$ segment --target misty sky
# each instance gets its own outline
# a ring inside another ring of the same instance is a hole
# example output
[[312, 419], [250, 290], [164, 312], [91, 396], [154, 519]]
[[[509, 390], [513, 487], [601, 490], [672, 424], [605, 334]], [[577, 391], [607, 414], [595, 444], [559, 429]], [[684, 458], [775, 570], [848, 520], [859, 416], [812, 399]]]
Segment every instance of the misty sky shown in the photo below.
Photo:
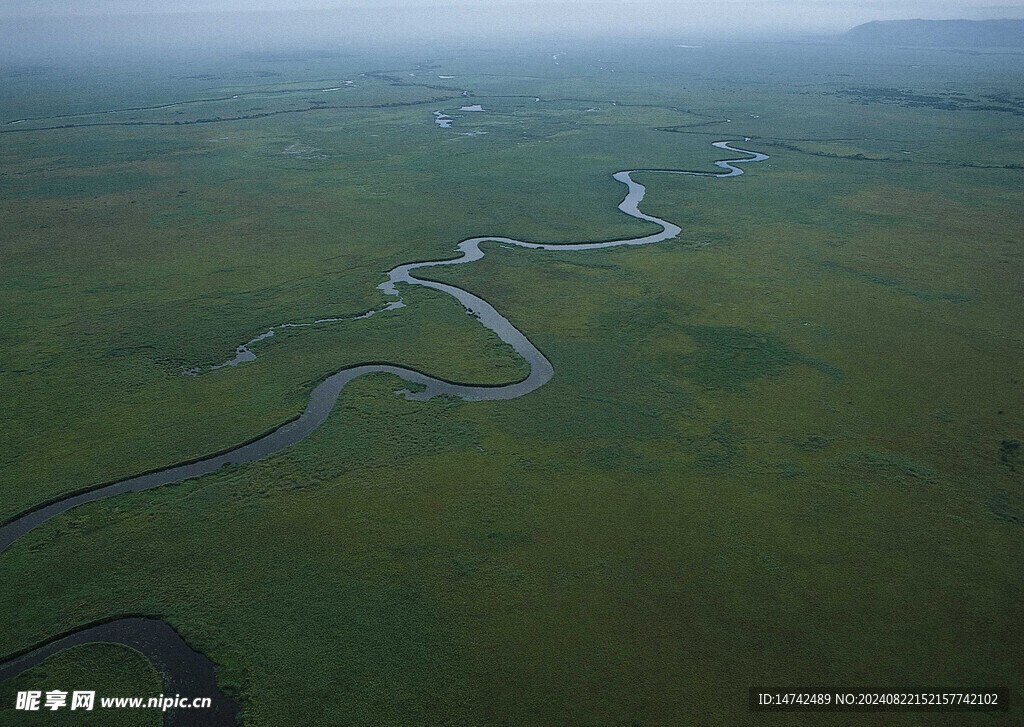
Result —
[[1024, 18], [1024, 0], [823, 0], [508, 0], [0, 0], [0, 60], [100, 54], [122, 56], [144, 50], [157, 53], [189, 50], [267, 50], [286, 47], [335, 47], [354, 44], [393, 45], [405, 38], [429, 42], [467, 39], [484, 42], [490, 39], [509, 41], [563, 37], [672, 37], [682, 42], [712, 38], [741, 39], [837, 34], [869, 20], [916, 18], [951, 19]]
[[[612, 5], [607, 0], [474, 0], [0, 0], [0, 17], [19, 17], [45, 15], [98, 15], [109, 14], [260, 11], [348, 8], [385, 9], [398, 8], [466, 8], [490, 9], [502, 14], [515, 7], [529, 7], [531, 13], [544, 6], [593, 13]], [[809, 16], [821, 20], [830, 19], [840, 24], [862, 22], [864, 18], [881, 19], [915, 17], [938, 18], [987, 18], [1024, 16], [1024, 0], [997, 2], [990, 0], [765, 0], [758, 2], [735, 0], [652, 2], [624, 0], [623, 4], [638, 6], [656, 6], [674, 16], [684, 14], [717, 15], [731, 8], [754, 13], [755, 17], [775, 15], [799, 25]]]

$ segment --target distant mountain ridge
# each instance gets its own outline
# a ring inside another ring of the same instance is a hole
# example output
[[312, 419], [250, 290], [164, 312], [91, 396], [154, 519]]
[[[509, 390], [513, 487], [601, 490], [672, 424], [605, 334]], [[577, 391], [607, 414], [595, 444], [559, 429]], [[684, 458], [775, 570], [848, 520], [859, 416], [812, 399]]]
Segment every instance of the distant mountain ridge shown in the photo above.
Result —
[[873, 21], [857, 26], [840, 36], [844, 41], [858, 44], [896, 46], [965, 47], [1024, 47], [1024, 20], [1009, 19], [999, 20], [930, 20], [916, 19], [909, 20]]

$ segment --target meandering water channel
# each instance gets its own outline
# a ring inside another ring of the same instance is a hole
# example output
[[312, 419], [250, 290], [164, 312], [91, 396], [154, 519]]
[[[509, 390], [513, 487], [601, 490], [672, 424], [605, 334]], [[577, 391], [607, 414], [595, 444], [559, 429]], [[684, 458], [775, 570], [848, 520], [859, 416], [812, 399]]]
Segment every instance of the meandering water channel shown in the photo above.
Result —
[[[530, 340], [484, 299], [453, 285], [417, 278], [415, 270], [469, 263], [484, 258], [483, 243], [497, 243], [531, 249], [555, 251], [580, 251], [652, 244], [678, 237], [681, 227], [638, 210], [647, 189], [630, 175], [645, 172], [728, 178], [744, 173], [736, 164], [767, 160], [768, 155], [735, 147], [723, 140], [712, 145], [747, 157], [714, 162], [721, 172], [706, 172], [660, 169], [641, 169], [617, 172], [613, 178], [625, 185], [628, 192], [618, 208], [629, 216], [659, 225], [662, 231], [631, 239], [566, 244], [526, 242], [505, 237], [474, 237], [458, 243], [459, 258], [406, 264], [393, 268], [379, 288], [387, 295], [397, 298], [386, 307], [392, 310], [403, 305], [398, 284], [419, 285], [452, 295], [476, 318], [527, 361], [531, 372], [521, 381], [502, 385], [484, 386], [456, 384], [403, 367], [386, 364], [365, 364], [348, 367], [328, 377], [312, 391], [307, 407], [301, 415], [264, 436], [224, 452], [133, 477], [61, 499], [25, 513], [0, 527], [0, 553], [40, 524], [74, 507], [128, 492], [138, 492], [208, 474], [228, 464], [242, 464], [262, 459], [302, 440], [326, 420], [347, 382], [368, 373], [390, 373], [419, 388], [402, 392], [408, 400], [424, 401], [443, 394], [474, 401], [514, 399], [543, 386], [555, 374], [552, 364]], [[211, 696], [222, 701], [226, 699], [217, 689], [211, 661], [191, 650], [171, 627], [155, 619], [125, 618], [91, 626], [43, 645], [30, 652], [0, 664], [0, 681], [15, 677], [52, 654], [70, 646], [91, 641], [121, 643], [141, 650], [163, 675], [165, 693], [192, 696]], [[221, 708], [214, 717], [206, 711], [170, 710], [165, 713], [165, 725], [184, 725], [194, 718], [207, 719], [195, 724], [233, 724], [238, 706]], [[198, 673], [209, 674], [199, 682], [189, 681]]]
[[[115, 643], [130, 647], [140, 652], [150, 661], [161, 677], [163, 696], [208, 697], [212, 700], [209, 708], [195, 709], [183, 708], [166, 710], [163, 714], [164, 727], [234, 727], [237, 723], [239, 704], [221, 692], [217, 683], [214, 665], [207, 657], [191, 649], [175, 630], [163, 620], [140, 617], [126, 617], [93, 625], [54, 639], [35, 649], [0, 664], [0, 682], [10, 679], [37, 665], [50, 656], [72, 647], [94, 642]], [[129, 696], [97, 694], [96, 699], [105, 696]], [[55, 683], [51, 688], [68, 687]], [[93, 710], [101, 708], [97, 700]], [[131, 695], [149, 697], [154, 695]]]

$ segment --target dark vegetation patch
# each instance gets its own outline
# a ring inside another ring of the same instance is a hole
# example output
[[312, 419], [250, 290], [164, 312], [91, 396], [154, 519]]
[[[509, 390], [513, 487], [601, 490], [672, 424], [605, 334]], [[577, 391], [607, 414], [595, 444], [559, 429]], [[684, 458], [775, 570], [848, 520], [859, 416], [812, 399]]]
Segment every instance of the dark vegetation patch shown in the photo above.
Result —
[[999, 519], [1003, 521], [1020, 525], [1024, 525], [1024, 497], [1019, 494], [1012, 494], [1004, 491], [996, 494], [988, 501], [989, 510]]
[[681, 301], [672, 296], [652, 294], [642, 298], [622, 301], [616, 308], [600, 312], [597, 316], [598, 324], [605, 330], [634, 338], [640, 333], [648, 338], [655, 338], [660, 335], [685, 328], [677, 322], [695, 314], [700, 310], [697, 306]]
[[743, 431], [728, 420], [713, 424], [708, 433], [688, 437], [686, 441], [696, 456], [695, 463], [698, 468], [707, 471], [731, 470], [740, 465], [745, 457], [745, 447], [746, 437]]
[[910, 165], [945, 166], [978, 169], [1004, 169], [1017, 170], [1024, 169], [1024, 165], [1016, 163], [996, 164], [985, 164], [968, 161], [935, 160], [929, 161], [914, 160], [908, 157], [898, 157], [871, 155], [860, 152], [849, 154], [808, 149], [788, 141], [764, 138], [757, 141], [764, 146], [780, 148], [809, 156], [856, 161], [864, 161]]
[[991, 111], [1004, 112], [1024, 117], [1024, 98], [1013, 96], [1007, 93], [983, 94], [976, 98], [972, 98], [961, 92], [933, 92], [923, 93], [909, 89], [878, 87], [844, 88], [825, 95], [835, 95], [862, 104], [880, 104], [895, 105], [908, 108], [928, 108], [947, 111]]
[[905, 485], [935, 482], [937, 476], [936, 472], [928, 467], [899, 454], [891, 452], [863, 452], [853, 457], [852, 465], [873, 471], [876, 479], [880, 479], [894, 484]]
[[598, 447], [587, 452], [587, 459], [589, 463], [604, 471], [624, 471], [642, 474], [651, 474], [660, 470], [660, 466], [636, 451], [624, 445]]
[[830, 438], [824, 436], [811, 434], [801, 439], [792, 440], [792, 443], [794, 447], [803, 451], [820, 451], [828, 447], [831, 442]]
[[524, 547], [529, 545], [533, 542], [533, 538], [529, 533], [523, 532], [512, 532], [490, 531], [482, 535], [479, 535], [474, 538], [478, 546], [483, 549], [490, 551], [506, 551]]
[[657, 440], [666, 437], [665, 415], [673, 410], [686, 408], [693, 402], [677, 385], [660, 377], [647, 366], [633, 367], [623, 366], [621, 350], [604, 342], [576, 341], [568, 351], [553, 350], [541, 339], [537, 342], [556, 364], [555, 386], [561, 384], [560, 378], [582, 382], [582, 388], [572, 394], [572, 406], [551, 406], [539, 398], [525, 397], [521, 405], [536, 413], [529, 418], [528, 430], [530, 434], [546, 439], [590, 441], [597, 439], [619, 440], [623, 436], [622, 421], [627, 418], [630, 422], [629, 437], [641, 440]]
[[1020, 463], [1021, 449], [1021, 440], [1011, 439], [1001, 441], [1000, 448], [1000, 461], [1012, 472], [1016, 472], [1018, 464]]
[[779, 461], [776, 465], [779, 476], [786, 479], [794, 479], [802, 476], [806, 473], [800, 463], [795, 461]]
[[816, 260], [817, 264], [829, 270], [834, 270], [854, 279], [890, 288], [900, 293], [913, 296], [926, 301], [939, 301], [966, 302], [970, 300], [968, 295], [961, 293], [925, 290], [918, 290], [907, 286], [902, 282], [894, 278], [864, 271], [828, 260]]
[[834, 378], [840, 377], [838, 370], [822, 361], [790, 349], [776, 337], [739, 327], [717, 326], [685, 326], [683, 330], [695, 340], [699, 351], [682, 357], [683, 374], [703, 388], [732, 391], [741, 390], [754, 380], [779, 375], [789, 366], [799, 364], [808, 365]]

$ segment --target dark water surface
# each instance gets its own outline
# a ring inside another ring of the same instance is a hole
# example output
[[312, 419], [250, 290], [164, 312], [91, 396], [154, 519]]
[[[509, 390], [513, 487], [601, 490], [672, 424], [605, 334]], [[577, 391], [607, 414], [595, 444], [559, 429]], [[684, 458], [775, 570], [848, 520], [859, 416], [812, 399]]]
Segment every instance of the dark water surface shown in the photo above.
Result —
[[[161, 676], [163, 696], [211, 697], [211, 707], [207, 709], [169, 709], [163, 713], [165, 727], [232, 727], [236, 724], [240, 706], [221, 692], [217, 682], [213, 663], [203, 655], [193, 651], [172, 627], [163, 621], [149, 618], [128, 617], [95, 625], [56, 639], [0, 665], [0, 681], [8, 680], [37, 665], [48, 657], [65, 649], [87, 643], [104, 642], [121, 644], [138, 650], [150, 661]], [[102, 711], [99, 706], [100, 697], [140, 696], [147, 699], [153, 695], [97, 694], [93, 712]]]

